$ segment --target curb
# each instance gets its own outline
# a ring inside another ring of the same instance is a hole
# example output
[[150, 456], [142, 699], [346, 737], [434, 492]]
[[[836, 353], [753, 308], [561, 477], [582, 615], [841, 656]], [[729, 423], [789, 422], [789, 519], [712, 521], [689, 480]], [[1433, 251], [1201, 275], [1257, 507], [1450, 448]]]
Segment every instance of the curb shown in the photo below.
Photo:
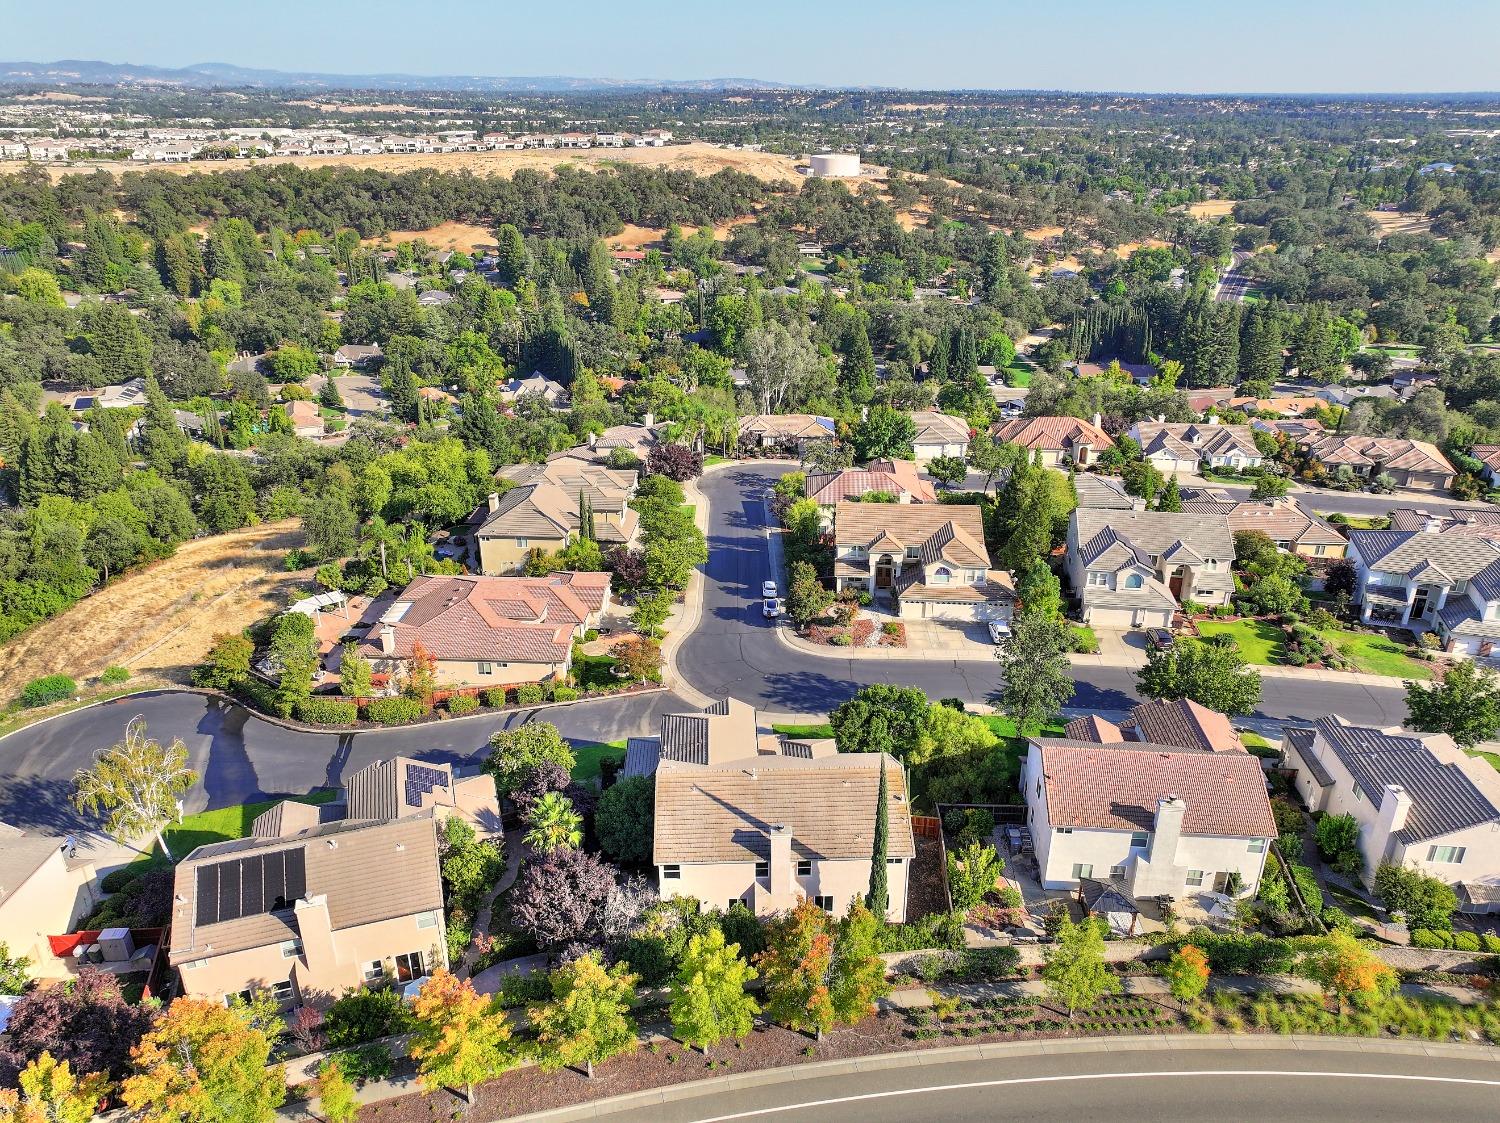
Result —
[[[704, 709], [716, 701], [692, 686], [681, 673], [676, 662], [678, 648], [696, 629], [701, 619], [704, 595], [703, 586], [706, 579], [702, 567], [695, 567], [685, 591], [683, 614], [662, 645], [662, 661], [664, 669], [670, 669], [673, 688], [691, 704]], [[693, 500], [695, 524], [706, 537], [709, 505], [706, 496], [698, 489], [696, 480], [689, 480], [684, 486], [685, 497]], [[708, 472], [737, 465], [737, 460], [704, 468], [699, 478]]]
[[[974, 1061], [1002, 1061], [1031, 1056], [1124, 1052], [1181, 1051], [1184, 1034], [1024, 1042], [1002, 1042], [890, 1053], [782, 1067], [682, 1083], [524, 1115], [506, 1117], [509, 1123], [552, 1123], [605, 1116], [620, 1111], [677, 1102], [711, 1094], [804, 1081], [856, 1073]], [[1191, 1048], [1259, 1053], [1315, 1050], [1469, 1060], [1500, 1064], [1500, 1051], [1492, 1046], [1401, 1041], [1378, 1041], [1366, 1038], [1303, 1036], [1271, 1037], [1219, 1034], [1191, 1036]]]

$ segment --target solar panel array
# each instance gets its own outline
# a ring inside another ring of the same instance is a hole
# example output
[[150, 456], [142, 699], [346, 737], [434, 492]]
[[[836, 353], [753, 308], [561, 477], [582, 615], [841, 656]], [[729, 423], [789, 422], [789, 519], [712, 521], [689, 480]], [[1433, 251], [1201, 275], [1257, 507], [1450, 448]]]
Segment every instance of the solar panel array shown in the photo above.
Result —
[[301, 847], [242, 857], [199, 867], [197, 871], [197, 925], [207, 925], [286, 909], [306, 894], [305, 854]]
[[405, 788], [405, 803], [412, 808], [421, 808], [423, 804], [423, 796], [429, 793], [435, 788], [448, 786], [448, 774], [444, 770], [417, 764], [409, 764], [406, 771]]

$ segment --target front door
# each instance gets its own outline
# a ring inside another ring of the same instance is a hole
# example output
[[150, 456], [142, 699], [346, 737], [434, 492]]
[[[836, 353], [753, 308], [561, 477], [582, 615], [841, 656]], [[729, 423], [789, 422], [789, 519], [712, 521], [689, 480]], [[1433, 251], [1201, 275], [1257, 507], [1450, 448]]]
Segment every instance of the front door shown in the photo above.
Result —
[[1421, 587], [1416, 591], [1411, 610], [1410, 619], [1419, 619], [1425, 617], [1428, 608], [1430, 597], [1430, 591], [1425, 587]]
[[888, 588], [893, 585], [895, 568], [893, 559], [889, 554], [881, 557], [877, 563], [875, 574], [875, 583], [877, 588]]
[[1214, 875], [1213, 886], [1214, 892], [1222, 894], [1226, 892], [1229, 874], [1226, 870], [1225, 872], [1219, 872]]

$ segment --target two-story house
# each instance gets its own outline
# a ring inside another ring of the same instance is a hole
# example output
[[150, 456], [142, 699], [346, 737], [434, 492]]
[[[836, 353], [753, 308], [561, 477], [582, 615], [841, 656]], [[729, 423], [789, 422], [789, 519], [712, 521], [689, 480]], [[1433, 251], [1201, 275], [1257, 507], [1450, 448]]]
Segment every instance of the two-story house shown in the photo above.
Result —
[[1242, 894], [1253, 896], [1258, 888], [1269, 844], [1277, 835], [1259, 759], [1241, 751], [1194, 750], [1139, 741], [1100, 743], [1062, 738], [1031, 739], [1021, 779], [1042, 885], [1048, 889], [1076, 888], [1082, 880], [1108, 880], [1130, 899], [1164, 896], [1184, 898], [1203, 892], [1227, 892], [1236, 873]]
[[1114, 446], [1114, 441], [1101, 428], [1102, 416], [1095, 412], [1091, 421], [1072, 417], [1030, 417], [998, 422], [991, 429], [992, 438], [999, 443], [1015, 444], [1040, 455], [1041, 464], [1055, 468], [1071, 465], [1086, 467], [1092, 465], [1102, 453]]
[[410, 982], [448, 965], [435, 812], [431, 810], [385, 822], [347, 820], [310, 826], [288, 821], [286, 835], [248, 838], [199, 846], [176, 867], [169, 956], [180, 977], [184, 994], [220, 1001], [267, 992], [280, 1006], [325, 1005], [349, 988], [389, 978]]
[[835, 590], [856, 589], [893, 597], [900, 617], [968, 621], [1008, 621], [1015, 602], [1010, 574], [993, 569], [985, 546], [981, 508], [975, 505], [858, 503], [846, 501], [835, 504]]
[[1266, 534], [1278, 548], [1314, 561], [1330, 561], [1345, 557], [1347, 542], [1343, 535], [1318, 514], [1306, 508], [1294, 497], [1288, 496], [1260, 501], [1236, 501], [1223, 490], [1215, 488], [1182, 489], [1182, 511], [1195, 514], [1223, 514], [1228, 518], [1231, 532], [1258, 531]]
[[638, 534], [638, 515], [629, 505], [637, 490], [639, 473], [632, 469], [615, 469], [572, 456], [558, 455], [541, 465], [520, 465], [503, 468], [497, 475], [521, 486], [536, 483], [551, 485], [574, 500], [570, 529], [579, 534], [583, 528], [578, 524], [577, 513], [580, 500], [586, 502], [593, 519], [593, 538], [604, 547], [633, 544]]
[[1192, 423], [1137, 422], [1128, 432], [1140, 445], [1143, 457], [1165, 475], [1196, 474], [1204, 467], [1225, 468], [1236, 470], [1261, 466], [1264, 460], [1248, 425], [1220, 424], [1215, 417], [1204, 422]]
[[1448, 651], [1457, 655], [1489, 657], [1500, 638], [1500, 541], [1478, 534], [1449, 531], [1355, 531], [1350, 534], [1348, 556], [1356, 571], [1354, 599], [1365, 622], [1395, 624], [1401, 627], [1436, 631]]
[[1317, 719], [1309, 728], [1286, 728], [1283, 743], [1287, 766], [1296, 770], [1295, 786], [1311, 811], [1351, 815], [1359, 822], [1366, 885], [1372, 885], [1379, 866], [1385, 863], [1412, 867], [1455, 886], [1466, 911], [1490, 911], [1500, 907], [1500, 774], [1483, 761], [1468, 757], [1448, 736], [1357, 726], [1334, 715]]
[[360, 649], [377, 674], [398, 675], [409, 665], [418, 644], [433, 658], [437, 682], [443, 686], [491, 686], [562, 680], [570, 667], [572, 643], [598, 622], [610, 603], [611, 578], [608, 573], [559, 571], [542, 577], [493, 577], [473, 575], [417, 576], [369, 628]]
[[[595, 539], [605, 545], [632, 545], [639, 534], [638, 513], [627, 504], [634, 491], [635, 472], [622, 472], [564, 459], [543, 466], [525, 466], [519, 471], [526, 481], [503, 492], [491, 493], [470, 517], [477, 568], [485, 575], [515, 575], [522, 571], [532, 550], [550, 553], [562, 551], [582, 530], [584, 500], [599, 501], [592, 507]], [[629, 486], [610, 484], [610, 477], [629, 477]], [[580, 473], [570, 473], [569, 465], [580, 469]]]
[[1086, 623], [1115, 628], [1167, 627], [1179, 605], [1194, 602], [1207, 605], [1227, 604], [1233, 594], [1233, 537], [1224, 515], [1079, 508], [1070, 517], [1066, 553], [1067, 571], [1080, 604], [1080, 618]]
[[805, 897], [836, 916], [868, 890], [882, 770], [886, 781], [888, 919], [898, 923], [906, 918], [908, 877], [915, 850], [904, 771], [888, 754], [838, 753], [832, 741], [796, 742], [759, 730], [754, 708], [730, 699], [698, 712], [663, 716], [660, 737], [630, 739], [624, 774], [655, 776], [653, 858], [662, 897], [693, 897], [704, 907], [726, 908], [741, 902], [758, 916], [784, 911]]

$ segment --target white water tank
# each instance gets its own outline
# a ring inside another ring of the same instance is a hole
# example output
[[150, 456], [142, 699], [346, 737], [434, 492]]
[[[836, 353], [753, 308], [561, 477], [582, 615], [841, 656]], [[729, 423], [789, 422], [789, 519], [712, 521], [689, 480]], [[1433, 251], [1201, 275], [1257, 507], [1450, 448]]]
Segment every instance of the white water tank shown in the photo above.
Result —
[[849, 153], [826, 153], [811, 155], [810, 160], [810, 175], [819, 178], [850, 178], [859, 177], [861, 173], [861, 160], [859, 154]]

